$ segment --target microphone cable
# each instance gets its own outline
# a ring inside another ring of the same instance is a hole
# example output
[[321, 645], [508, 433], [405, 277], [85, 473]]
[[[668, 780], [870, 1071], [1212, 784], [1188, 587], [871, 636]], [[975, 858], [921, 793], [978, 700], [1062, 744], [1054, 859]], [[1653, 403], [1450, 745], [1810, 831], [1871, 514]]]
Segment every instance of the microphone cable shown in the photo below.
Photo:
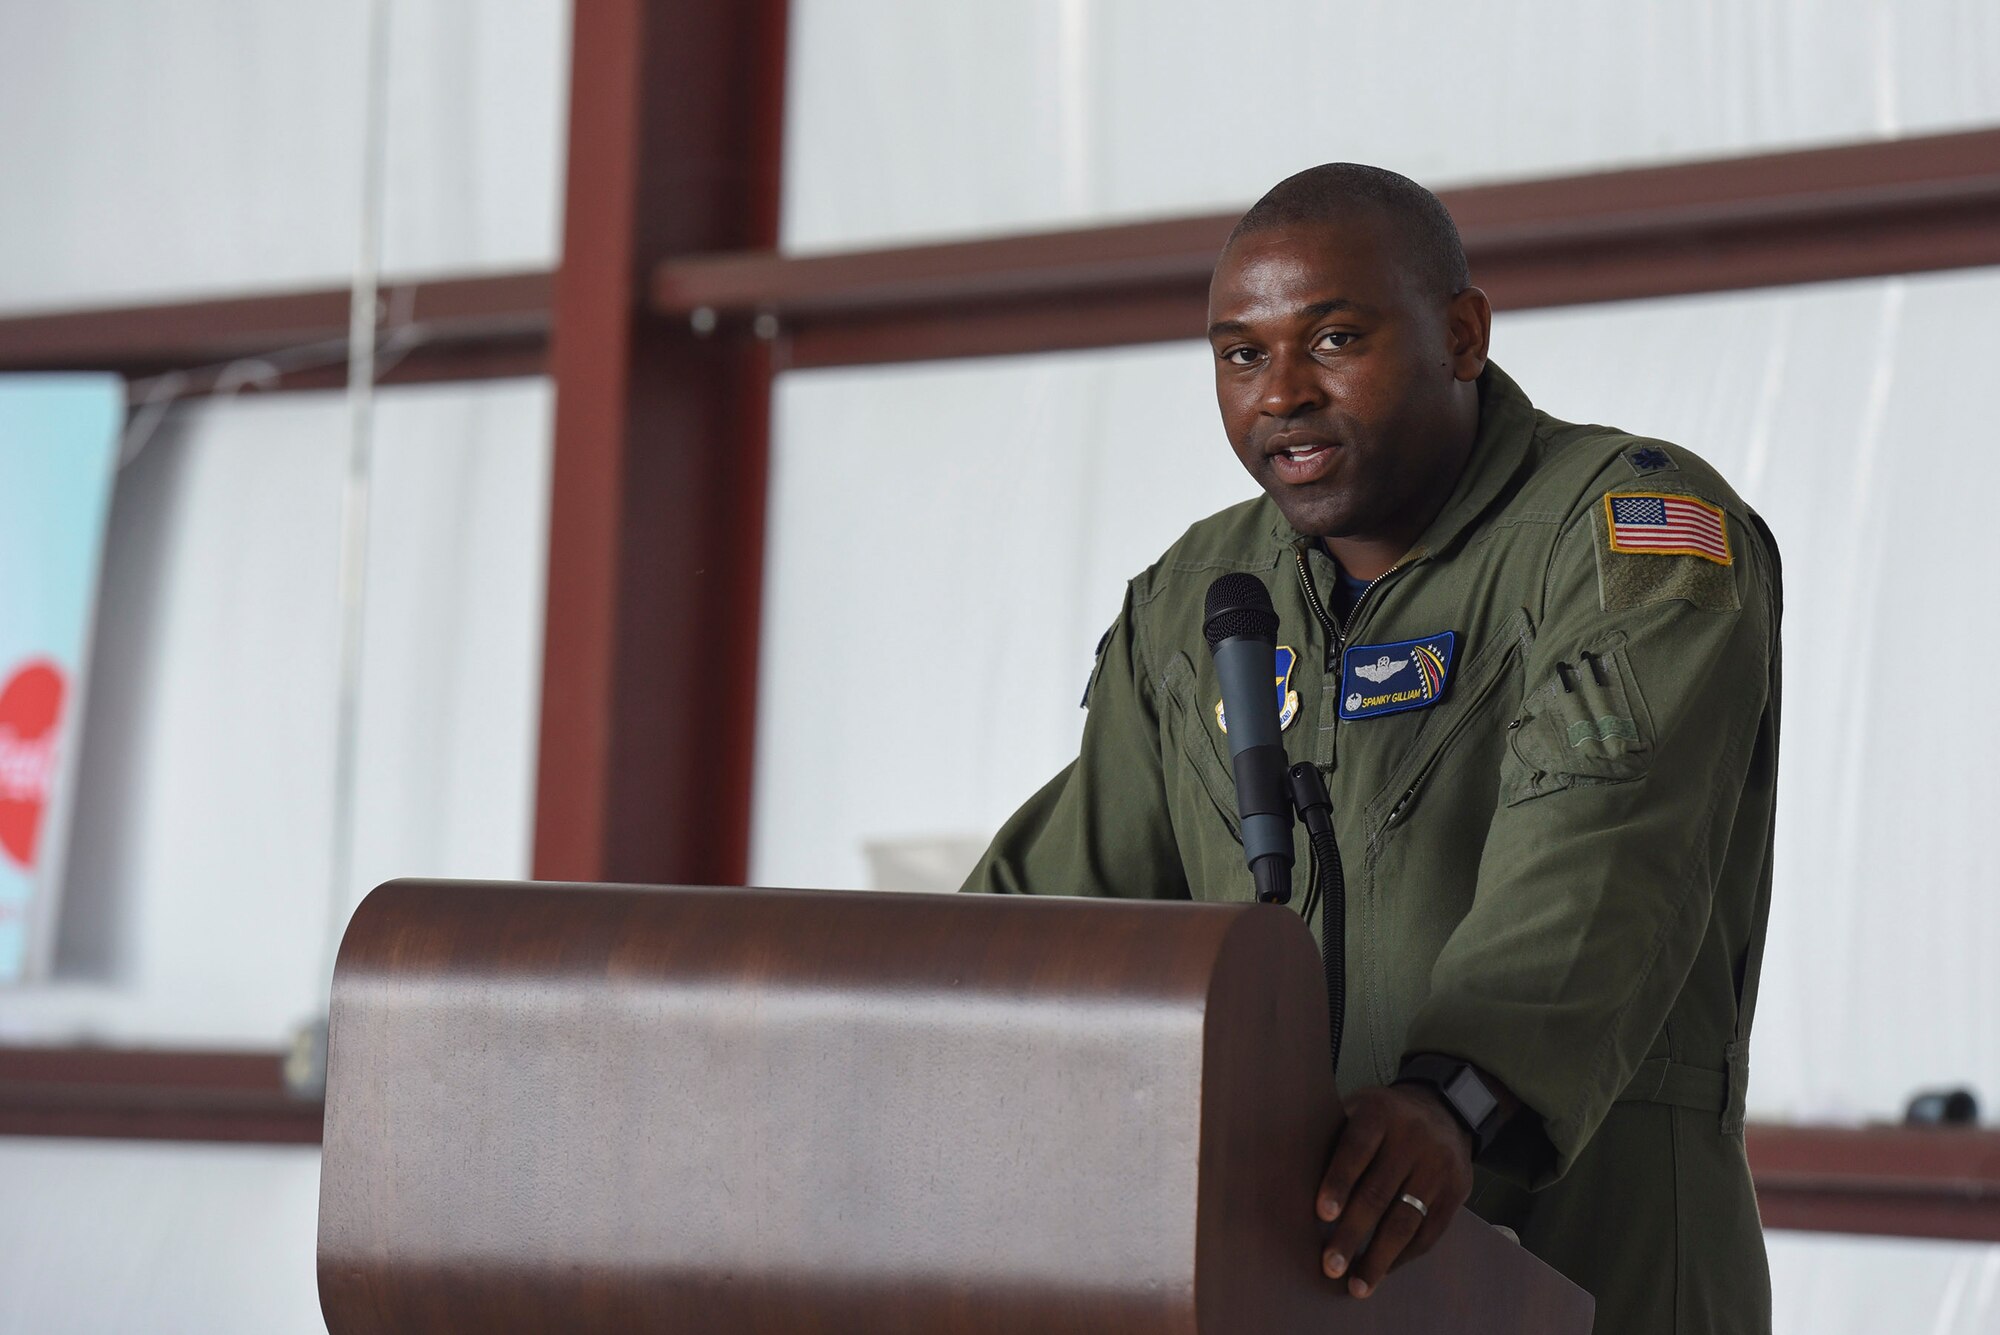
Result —
[[1320, 942], [1328, 1008], [1330, 1060], [1336, 1077], [1342, 1045], [1345, 1007], [1345, 895], [1344, 870], [1331, 817], [1331, 802], [1322, 776], [1313, 764], [1300, 762], [1287, 771], [1294, 803], [1309, 835], [1309, 866], [1307, 895], [1302, 907], [1302, 916], [1308, 919], [1317, 903], [1321, 923]]

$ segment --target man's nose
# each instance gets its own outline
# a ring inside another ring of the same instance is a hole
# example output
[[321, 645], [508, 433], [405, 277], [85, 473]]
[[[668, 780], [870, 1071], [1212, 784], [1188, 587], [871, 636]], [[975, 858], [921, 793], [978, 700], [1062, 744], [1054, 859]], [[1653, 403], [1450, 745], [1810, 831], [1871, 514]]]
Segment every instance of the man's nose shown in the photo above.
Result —
[[1281, 348], [1273, 352], [1267, 369], [1260, 408], [1266, 415], [1287, 418], [1324, 406], [1325, 396], [1317, 375], [1318, 365], [1311, 357], [1295, 351]]

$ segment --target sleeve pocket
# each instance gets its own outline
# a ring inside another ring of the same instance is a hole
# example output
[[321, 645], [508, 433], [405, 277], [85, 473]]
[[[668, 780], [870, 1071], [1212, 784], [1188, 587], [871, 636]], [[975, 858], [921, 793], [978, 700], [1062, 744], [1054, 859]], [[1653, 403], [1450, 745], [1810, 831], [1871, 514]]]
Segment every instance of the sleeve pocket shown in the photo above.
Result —
[[1653, 725], [1633, 675], [1622, 632], [1555, 665], [1554, 673], [1531, 690], [1516, 721], [1504, 766], [1503, 791], [1509, 805], [1553, 791], [1638, 778], [1648, 770], [1653, 750]]
[[[1185, 763], [1192, 768], [1202, 788], [1238, 843], [1241, 839], [1233, 772], [1222, 756], [1218, 742], [1209, 735], [1208, 716], [1197, 701], [1198, 672], [1185, 652], [1176, 652], [1162, 676], [1162, 685], [1171, 705], [1167, 713], [1166, 731]], [[1163, 755], [1163, 765], [1172, 780], [1172, 751]]]

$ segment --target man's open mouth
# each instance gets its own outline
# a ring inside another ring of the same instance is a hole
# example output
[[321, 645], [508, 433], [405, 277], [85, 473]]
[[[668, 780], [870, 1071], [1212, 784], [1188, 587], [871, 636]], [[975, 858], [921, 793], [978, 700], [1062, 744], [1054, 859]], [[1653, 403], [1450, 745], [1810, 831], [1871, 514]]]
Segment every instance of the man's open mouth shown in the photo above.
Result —
[[1269, 455], [1272, 471], [1283, 482], [1294, 485], [1316, 481], [1330, 471], [1338, 450], [1336, 445], [1322, 441], [1303, 441], [1287, 445]]

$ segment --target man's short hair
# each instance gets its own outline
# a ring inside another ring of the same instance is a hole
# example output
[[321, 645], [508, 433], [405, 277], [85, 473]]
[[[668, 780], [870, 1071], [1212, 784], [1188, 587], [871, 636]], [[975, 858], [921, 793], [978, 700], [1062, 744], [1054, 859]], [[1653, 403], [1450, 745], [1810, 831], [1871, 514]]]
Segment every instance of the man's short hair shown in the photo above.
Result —
[[1409, 178], [1383, 168], [1341, 161], [1308, 168], [1278, 183], [1244, 214], [1230, 234], [1229, 243], [1246, 234], [1284, 225], [1329, 223], [1362, 207], [1374, 207], [1387, 215], [1419, 272], [1449, 297], [1471, 285], [1469, 271], [1459, 233], [1447, 209], [1435, 195]]

